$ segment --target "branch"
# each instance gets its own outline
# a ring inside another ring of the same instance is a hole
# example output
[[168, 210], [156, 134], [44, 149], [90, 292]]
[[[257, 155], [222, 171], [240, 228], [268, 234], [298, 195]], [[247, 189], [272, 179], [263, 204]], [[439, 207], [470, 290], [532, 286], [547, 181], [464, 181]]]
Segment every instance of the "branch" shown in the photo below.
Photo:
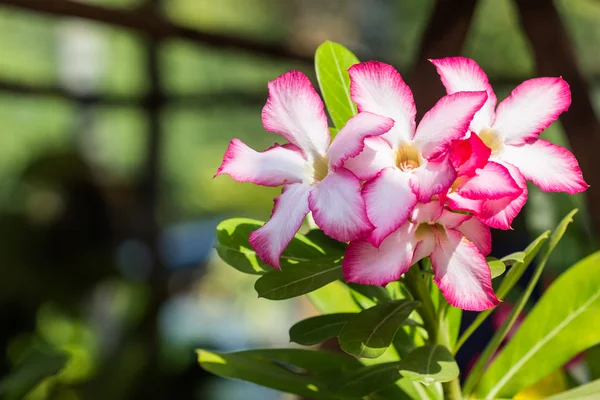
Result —
[[284, 59], [307, 63], [313, 63], [312, 55], [307, 55], [291, 50], [284, 46], [275, 44], [266, 44], [245, 38], [207, 32], [188, 28], [177, 25], [158, 15], [138, 10], [130, 11], [109, 9], [104, 7], [75, 2], [70, 0], [0, 0], [0, 4], [4, 4], [23, 9], [58, 16], [83, 18], [141, 32], [156, 39], [175, 37], [217, 48], [229, 48], [268, 56], [274, 58]]

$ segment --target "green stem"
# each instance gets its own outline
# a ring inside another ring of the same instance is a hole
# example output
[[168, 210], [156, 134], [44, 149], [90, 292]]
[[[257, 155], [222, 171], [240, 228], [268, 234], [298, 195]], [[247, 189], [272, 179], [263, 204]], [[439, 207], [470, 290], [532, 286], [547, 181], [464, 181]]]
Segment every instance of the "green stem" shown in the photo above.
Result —
[[420, 301], [419, 312], [423, 320], [424, 326], [429, 335], [428, 339], [430, 343], [435, 343], [435, 339], [437, 334], [437, 324], [435, 312], [435, 308], [433, 304], [427, 282], [427, 279], [431, 279], [428, 274], [422, 272], [418, 264], [414, 264], [405, 275], [405, 284], [415, 300]]
[[[440, 295], [440, 303], [437, 315], [437, 327], [438, 327], [436, 339], [436, 343], [445, 346], [452, 352], [453, 348], [450, 338], [450, 326], [447, 319], [447, 312], [449, 305], [444, 297]], [[445, 382], [442, 384], [445, 400], [463, 400], [459, 378], [457, 378], [449, 382]]]

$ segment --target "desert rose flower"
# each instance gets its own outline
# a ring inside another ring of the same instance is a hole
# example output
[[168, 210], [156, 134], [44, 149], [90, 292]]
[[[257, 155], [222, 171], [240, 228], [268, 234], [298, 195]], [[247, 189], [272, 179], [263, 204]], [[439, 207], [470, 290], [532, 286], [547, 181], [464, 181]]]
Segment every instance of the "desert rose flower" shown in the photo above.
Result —
[[[467, 139], [456, 141], [452, 145], [450, 158], [452, 163], [457, 171], [457, 177], [447, 193], [439, 196], [453, 210], [469, 211], [480, 217], [485, 215], [487, 211], [486, 206], [490, 200], [514, 201], [522, 195], [523, 191], [520, 186], [513, 178], [508, 168], [494, 161], [488, 161], [491, 154], [491, 149], [485, 145], [477, 135], [471, 134]], [[525, 181], [521, 178], [521, 184], [525, 186]]]
[[352, 100], [357, 104], [359, 112], [370, 112], [392, 118], [395, 122], [395, 126], [383, 135], [365, 140], [365, 150], [358, 156], [346, 161], [345, 166], [366, 182], [363, 189], [368, 218], [376, 226], [367, 239], [375, 246], [379, 246], [386, 237], [404, 223], [418, 201], [427, 202], [435, 195], [445, 193], [457, 177], [447, 151], [452, 141], [464, 136], [473, 117], [486, 101], [487, 95], [485, 91], [463, 92], [445, 96], [425, 115], [417, 128], [415, 121], [416, 110], [411, 90], [392, 66], [379, 62], [372, 61], [354, 65], [349, 70], [351, 82], [350, 88]]
[[491, 273], [485, 257], [491, 251], [491, 236], [489, 228], [472, 215], [454, 213], [444, 208], [439, 201], [434, 200], [428, 203], [419, 203], [411, 213], [410, 218], [384, 240], [378, 249], [365, 239], [350, 242], [343, 263], [344, 274], [347, 281], [363, 284], [384, 285], [398, 279], [416, 262], [429, 256], [434, 270], [434, 281], [450, 304], [463, 309], [479, 311], [493, 307], [499, 302], [493, 291], [491, 281]]
[[546, 77], [527, 80], [515, 88], [510, 95], [496, 107], [496, 97], [485, 73], [473, 60], [461, 57], [430, 60], [435, 65], [448, 94], [464, 91], [485, 90], [488, 95], [486, 103], [475, 116], [470, 125], [470, 130], [476, 133], [491, 150], [491, 160], [500, 163], [508, 168], [517, 184], [523, 189], [523, 193], [514, 201], [506, 198], [487, 201], [480, 218], [489, 226], [507, 229], [526, 201], [527, 197], [527, 189], [523, 182], [524, 178], [531, 181], [545, 191], [575, 193], [583, 191], [588, 187], [582, 176], [577, 160], [567, 149], [538, 138], [541, 132], [557, 119], [560, 114], [568, 109], [571, 99], [569, 86], [563, 79]]
[[269, 221], [250, 236], [250, 243], [262, 260], [278, 269], [280, 255], [299, 229], [305, 216], [311, 209], [316, 224], [328, 235], [340, 241], [350, 241], [362, 237], [374, 228], [367, 216], [359, 179], [351, 172], [343, 167], [344, 160], [359, 154], [363, 148], [365, 138], [385, 134], [394, 124], [392, 119], [370, 113], [361, 113], [350, 119], [331, 142], [323, 103], [306, 76], [298, 71], [291, 71], [269, 83], [269, 96], [262, 113], [262, 120], [265, 130], [283, 135], [290, 143], [282, 146], [276, 145], [263, 152], [253, 150], [237, 139], [232, 140], [225, 154], [222, 164], [215, 175], [228, 174], [238, 182], [250, 182], [265, 186], [284, 186], [281, 195], [275, 199], [273, 212]]

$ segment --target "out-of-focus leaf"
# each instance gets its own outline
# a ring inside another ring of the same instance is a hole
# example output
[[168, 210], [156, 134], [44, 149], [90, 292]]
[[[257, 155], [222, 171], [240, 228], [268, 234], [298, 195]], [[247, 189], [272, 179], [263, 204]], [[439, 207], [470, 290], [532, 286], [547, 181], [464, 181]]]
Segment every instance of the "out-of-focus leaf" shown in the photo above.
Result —
[[341, 281], [336, 281], [307, 294], [307, 296], [313, 305], [321, 312], [326, 314], [335, 313], [345, 313], [360, 312], [361, 308], [356, 303], [350, 293], [349, 287]]
[[4, 399], [9, 400], [22, 398], [46, 378], [57, 374], [66, 364], [68, 360], [68, 356], [64, 353], [48, 348], [35, 348], [26, 353], [15, 367], [11, 374], [0, 380], [0, 396]]
[[549, 288], [525, 319], [512, 339], [494, 360], [482, 378], [477, 393], [488, 398], [499, 396], [512, 396], [522, 389], [531, 385], [558, 368], [585, 349], [600, 343], [600, 263], [600, 251], [581, 261], [562, 274]]
[[433, 345], [420, 347], [411, 352], [408, 356], [399, 362], [399, 368], [401, 375], [413, 381], [429, 384], [435, 382], [447, 382], [456, 379], [459, 374], [459, 369], [451, 353], [446, 347], [439, 345]]
[[522, 390], [514, 396], [514, 400], [523, 400], [546, 399], [553, 395], [563, 392], [568, 389], [568, 384], [566, 375], [562, 368], [558, 369], [534, 384]]
[[255, 289], [259, 296], [272, 300], [283, 300], [309, 293], [343, 277], [341, 260], [336, 260], [325, 258], [309, 262], [302, 262], [284, 267], [280, 270], [274, 270], [265, 274], [258, 279], [255, 284]]
[[[261, 275], [274, 269], [261, 261], [254, 250], [250, 245], [248, 240], [251, 233], [261, 227], [264, 223], [256, 220], [245, 218], [235, 218], [222, 221], [216, 228], [216, 243], [215, 247], [220, 257], [229, 265], [244, 273]], [[281, 257], [281, 264], [282, 268], [302, 262], [308, 262], [325, 258], [334, 258], [343, 256], [343, 250], [336, 249], [317, 242], [301, 234], [296, 234], [284, 251]], [[312, 234], [316, 238], [321, 239], [318, 234]]]
[[408, 300], [397, 300], [390, 302], [379, 304], [371, 308], [364, 310], [349, 320], [342, 330], [339, 336], [339, 340], [341, 348], [348, 353], [357, 357], [376, 358], [382, 355], [391, 344], [394, 337], [397, 331], [408, 318], [411, 313], [420, 304], [416, 301]]
[[335, 386], [331, 389], [335, 394], [340, 396], [361, 398], [371, 394], [393, 384], [401, 378], [398, 368], [398, 362], [391, 362], [367, 366], [351, 372], [346, 375], [341, 377], [339, 386]]
[[344, 355], [326, 352], [297, 349], [269, 349], [267, 350], [255, 350], [232, 353], [220, 353], [203, 350], [198, 350], [198, 361], [204, 369], [219, 376], [252, 382], [262, 386], [315, 399], [331, 399], [336, 397], [329, 391], [329, 386], [342, 374], [352, 370], [362, 368], [360, 362]]
[[494, 279], [502, 275], [506, 270], [506, 266], [504, 262], [493, 257], [487, 257], [486, 259], [491, 271], [492, 279]]
[[549, 397], [545, 400], [593, 400], [597, 399], [600, 395], [600, 379], [593, 381], [565, 392]]
[[351, 294], [357, 303], [364, 309], [368, 308], [378, 303], [386, 302], [393, 300], [390, 294], [385, 288], [378, 286], [368, 285], [364, 285], [353, 283], [347, 283]]
[[588, 366], [589, 372], [590, 372], [590, 376], [592, 380], [596, 379], [600, 379], [600, 345], [596, 345], [587, 350], [585, 356], [585, 360]]
[[329, 314], [312, 317], [301, 321], [292, 326], [289, 331], [290, 341], [303, 345], [314, 345], [332, 337], [337, 337], [348, 320], [350, 318], [356, 314], [350, 313], [339, 313], [337, 314]]
[[348, 120], [358, 112], [356, 106], [352, 101], [350, 95], [350, 81], [348, 70], [351, 66], [359, 62], [355, 55], [343, 46], [337, 43], [326, 41], [317, 48], [315, 56], [315, 66], [317, 78], [322, 94], [330, 116], [337, 130], [343, 128]]

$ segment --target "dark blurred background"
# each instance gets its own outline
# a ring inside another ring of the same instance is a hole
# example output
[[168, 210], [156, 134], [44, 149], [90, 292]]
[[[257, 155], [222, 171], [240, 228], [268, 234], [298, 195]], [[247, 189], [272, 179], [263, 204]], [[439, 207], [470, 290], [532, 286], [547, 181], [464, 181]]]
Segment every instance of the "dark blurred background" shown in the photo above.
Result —
[[[312, 57], [317, 46], [326, 39], [343, 43], [363, 60], [377, 59], [394, 64], [412, 86], [421, 116], [444, 92], [428, 59], [461, 54], [475, 59], [488, 73], [500, 100], [522, 81], [535, 76], [562, 76], [572, 85], [573, 101], [570, 111], [542, 135], [573, 150], [592, 188], [584, 195], [547, 194], [531, 187], [529, 202], [512, 232], [496, 234], [494, 255], [521, 250], [538, 234], [552, 227], [573, 207], [582, 209], [551, 259], [545, 282], [597, 248], [593, 233], [600, 231], [600, 123], [600, 1], [596, 0], [93, 0], [0, 0], [0, 351], [0, 379], [23, 373], [22, 359], [36, 349], [69, 355], [67, 366], [35, 387], [26, 399], [161, 399], [254, 400], [282, 399], [282, 395], [258, 386], [213, 378], [196, 366], [194, 347], [224, 350], [288, 345], [287, 330], [292, 323], [315, 311], [303, 300], [275, 303], [256, 298], [252, 279], [220, 263], [212, 249], [215, 225], [222, 219], [238, 215], [266, 219], [278, 190], [237, 183], [226, 177], [211, 180], [230, 139], [236, 136], [255, 148], [264, 149], [283, 138], [264, 132], [259, 115], [267, 96], [267, 81], [296, 68], [314, 77]], [[494, 325], [485, 326], [458, 356], [464, 367], [481, 348]], [[573, 374], [576, 380], [600, 373], [583, 362]]]

